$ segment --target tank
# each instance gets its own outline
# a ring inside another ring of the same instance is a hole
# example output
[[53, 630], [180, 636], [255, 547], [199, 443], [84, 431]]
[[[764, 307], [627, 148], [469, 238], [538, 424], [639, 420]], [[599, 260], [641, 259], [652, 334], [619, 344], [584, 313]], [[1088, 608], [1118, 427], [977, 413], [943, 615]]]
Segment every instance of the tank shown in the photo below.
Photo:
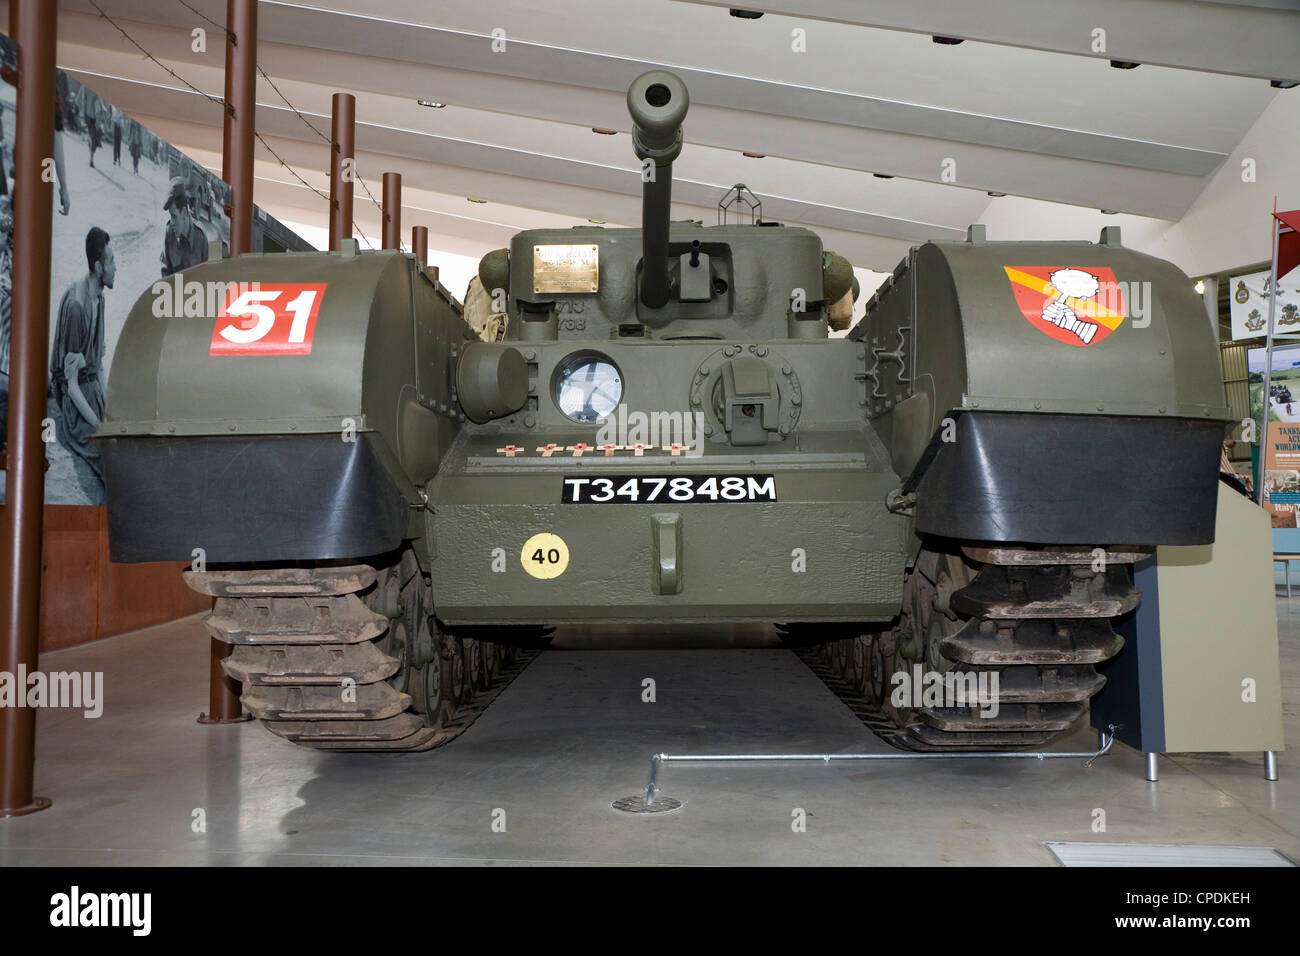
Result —
[[485, 342], [465, 322], [462, 307], [411, 255], [389, 251], [219, 256], [157, 285], [136, 303], [118, 344], [98, 441], [104, 458], [111, 554], [119, 562], [186, 560], [188, 585], [217, 599], [205, 627], [234, 648], [223, 666], [243, 687], [243, 706], [289, 742], [325, 750], [425, 751], [457, 736], [561, 626], [720, 622], [770, 624], [871, 727], [896, 746], [928, 751], [1038, 747], [1075, 725], [1104, 680], [1096, 667], [1122, 649], [1111, 622], [1138, 604], [1129, 566], [1156, 547], [1212, 540], [1221, 442], [1228, 417], [1215, 333], [1188, 278], [1173, 265], [1124, 248], [1112, 227], [1096, 242], [991, 242], [974, 226], [965, 241], [914, 246], [844, 338], [831, 336], [828, 315], [849, 293], [852, 271], [809, 230], [766, 221], [712, 225], [671, 219], [672, 164], [682, 148], [689, 93], [674, 74], [652, 70], [630, 84], [628, 104], [643, 186], [643, 227], [530, 229], [482, 260], [478, 277], [501, 320]]

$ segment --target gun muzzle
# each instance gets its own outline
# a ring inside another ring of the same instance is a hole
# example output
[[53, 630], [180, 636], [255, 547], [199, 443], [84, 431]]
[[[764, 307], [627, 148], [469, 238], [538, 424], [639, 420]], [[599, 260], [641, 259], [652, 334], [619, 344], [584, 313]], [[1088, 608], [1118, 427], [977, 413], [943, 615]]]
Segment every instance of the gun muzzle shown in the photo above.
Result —
[[639, 293], [642, 303], [649, 308], [659, 308], [666, 304], [671, 294], [669, 267], [669, 229], [672, 177], [672, 164], [682, 149], [682, 124], [689, 107], [689, 95], [683, 82], [671, 72], [656, 70], [644, 73], [633, 81], [627, 93], [628, 108], [633, 122], [633, 142], [636, 155], [642, 162], [643, 197], [642, 239], [643, 254]]

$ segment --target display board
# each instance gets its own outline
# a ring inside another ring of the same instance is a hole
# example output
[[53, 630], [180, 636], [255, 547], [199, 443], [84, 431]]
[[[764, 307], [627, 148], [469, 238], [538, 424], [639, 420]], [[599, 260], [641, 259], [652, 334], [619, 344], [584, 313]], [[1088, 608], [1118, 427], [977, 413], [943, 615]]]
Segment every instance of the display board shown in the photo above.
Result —
[[1297, 506], [1300, 502], [1300, 423], [1269, 422], [1264, 449], [1264, 491], [1263, 506], [1270, 514], [1273, 528], [1299, 527]]
[[1297, 527], [1297, 506], [1300, 501], [1300, 414], [1300, 345], [1275, 347], [1270, 378], [1267, 429], [1261, 429], [1266, 352], [1262, 347], [1248, 350], [1247, 360], [1251, 418], [1255, 424], [1254, 442], [1261, 446], [1264, 475], [1264, 509], [1269, 512], [1274, 527]]
[[[1284, 344], [1275, 345], [1270, 380], [1269, 422], [1300, 422], [1300, 344]], [[1247, 350], [1247, 367], [1250, 401], [1250, 415], [1257, 423], [1262, 421], [1264, 380], [1266, 348], [1260, 347]]]

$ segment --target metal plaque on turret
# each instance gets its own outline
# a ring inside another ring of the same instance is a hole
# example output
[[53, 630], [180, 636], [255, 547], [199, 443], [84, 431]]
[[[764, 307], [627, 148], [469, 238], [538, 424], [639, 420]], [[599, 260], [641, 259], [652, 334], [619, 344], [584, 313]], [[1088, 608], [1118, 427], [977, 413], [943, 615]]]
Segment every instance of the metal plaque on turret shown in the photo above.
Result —
[[586, 293], [598, 291], [599, 273], [599, 246], [592, 244], [576, 244], [572, 245], [549, 244], [534, 246], [533, 284], [535, 293]]

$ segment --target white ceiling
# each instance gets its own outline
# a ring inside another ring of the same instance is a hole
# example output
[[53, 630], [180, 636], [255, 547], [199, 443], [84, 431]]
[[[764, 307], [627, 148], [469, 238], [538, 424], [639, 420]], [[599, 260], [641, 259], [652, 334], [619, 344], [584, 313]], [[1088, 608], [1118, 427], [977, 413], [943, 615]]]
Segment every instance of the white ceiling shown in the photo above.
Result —
[[[259, 5], [259, 63], [296, 107], [327, 133], [332, 92], [356, 93], [358, 169], [377, 197], [384, 170], [403, 173], [403, 225], [428, 224], [431, 248], [477, 256], [522, 228], [585, 223], [590, 216], [617, 225], [639, 225], [639, 181], [623, 94], [633, 77], [654, 65], [672, 68], [687, 82], [693, 99], [674, 194], [676, 216], [716, 221], [716, 199], [741, 180], [763, 199], [765, 217], [809, 226], [858, 266], [887, 272], [916, 240], [958, 237], [994, 203], [987, 192], [1171, 220], [1179, 220], [1273, 98], [1300, 94], [1271, 88], [1267, 80], [1297, 73], [1300, 15], [1293, 0], [1004, 0], [995, 6], [934, 0], [770, 0], [750, 6], [769, 12], [759, 20], [736, 19], [713, 0], [319, 0], [302, 3], [263, 0]], [[142, 57], [84, 0], [59, 0], [59, 65], [203, 163], [220, 166], [221, 110]], [[221, 96], [224, 37], [179, 0], [94, 0], [145, 48], [199, 89]], [[276, 151], [318, 189], [327, 192], [328, 147], [259, 79], [257, 126]], [[257, 202], [282, 219], [324, 226], [329, 209], [258, 145]], [[355, 218], [372, 242], [378, 234], [378, 214], [358, 188]], [[224, 0], [185, 0], [213, 20], [224, 21]], [[191, 51], [191, 30], [211, 30], [205, 54]], [[1094, 26], [1106, 28], [1110, 54], [1091, 50]], [[1110, 55], [1144, 62], [1137, 70], [1111, 69]], [[971, 38], [957, 46], [933, 43], [932, 33]], [[505, 51], [492, 52], [492, 31], [504, 29]], [[944, 182], [944, 160], [955, 161], [955, 182]], [[420, 107], [417, 97], [445, 102], [445, 110]], [[594, 135], [592, 126], [618, 130], [615, 136]], [[807, 52], [793, 51], [800, 30]]]

